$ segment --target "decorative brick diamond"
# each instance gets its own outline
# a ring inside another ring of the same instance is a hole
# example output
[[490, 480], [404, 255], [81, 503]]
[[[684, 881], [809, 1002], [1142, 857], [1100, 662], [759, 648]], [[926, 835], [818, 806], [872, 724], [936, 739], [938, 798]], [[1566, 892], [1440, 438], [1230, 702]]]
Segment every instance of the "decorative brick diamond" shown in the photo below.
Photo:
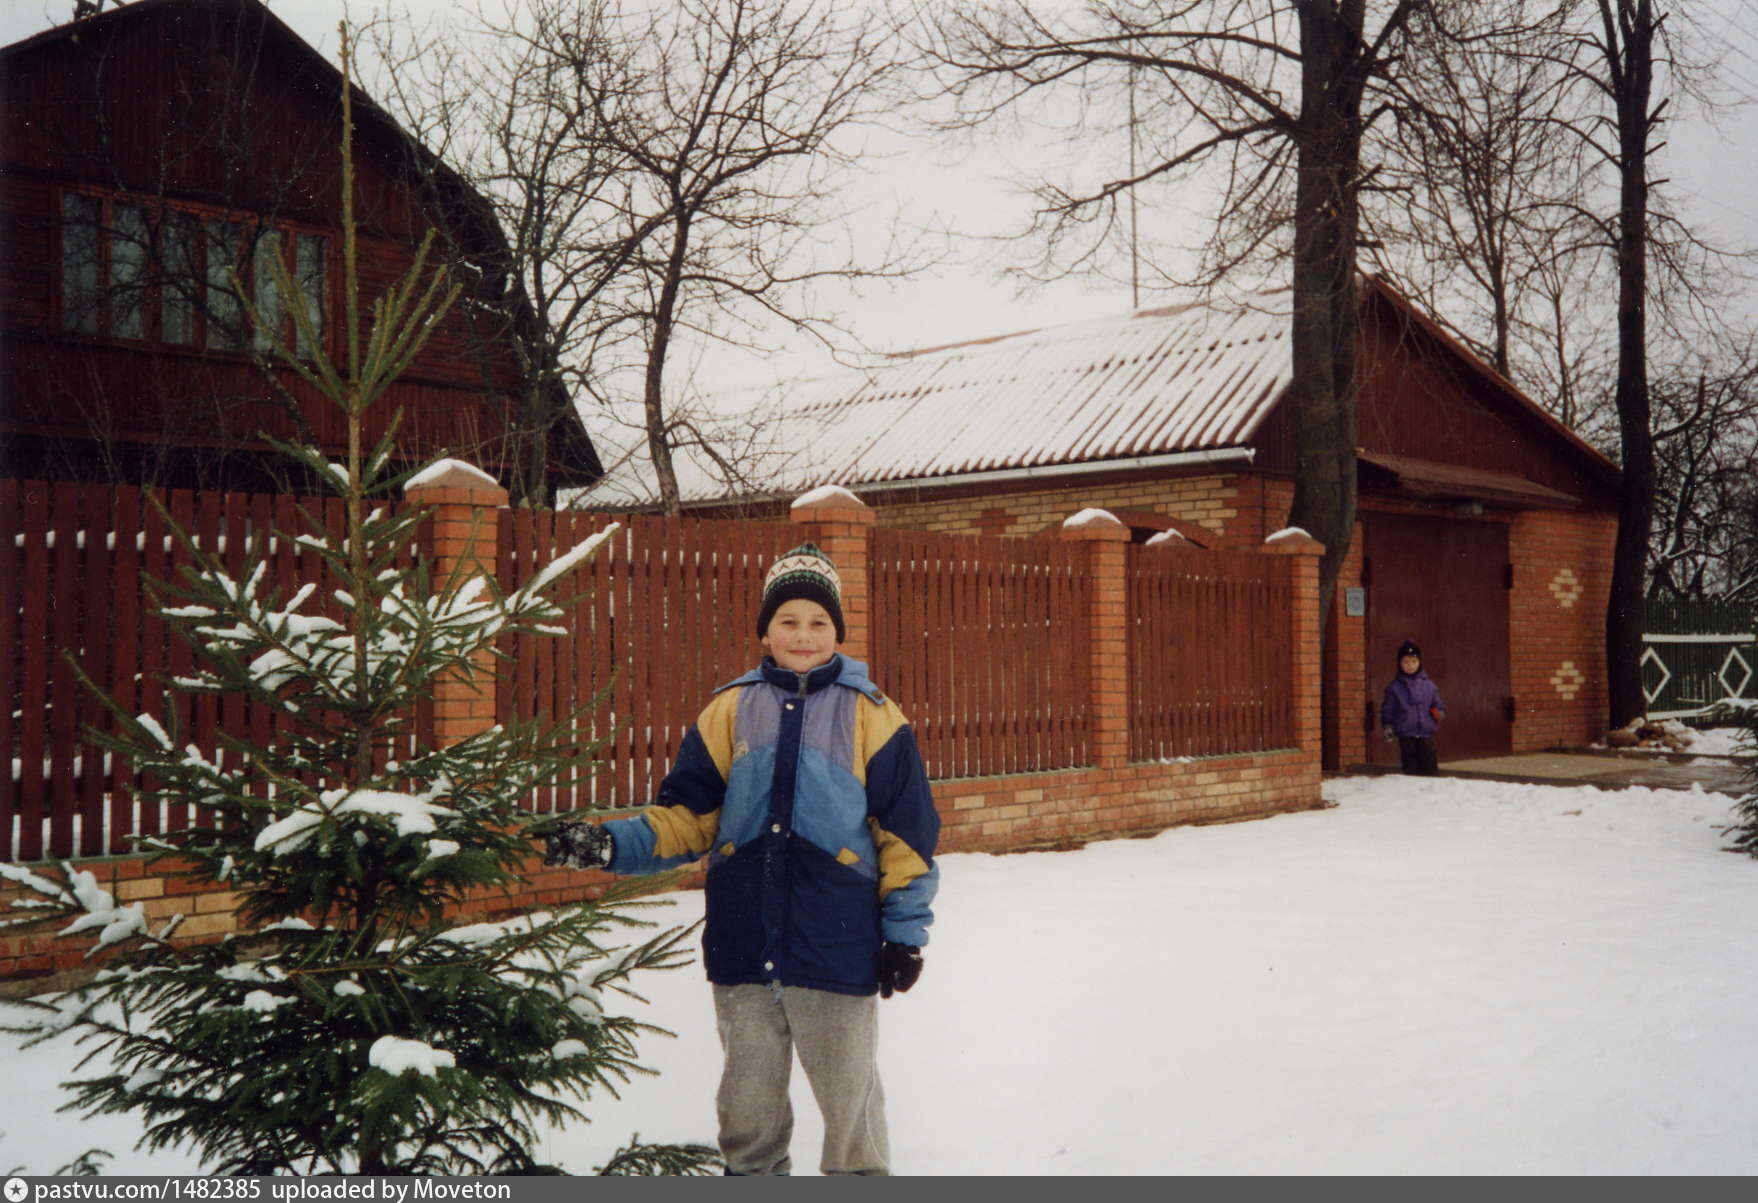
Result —
[[1584, 586], [1568, 566], [1558, 570], [1548, 586], [1560, 606], [1566, 609], [1572, 607], [1584, 592]]
[[1550, 681], [1561, 697], [1572, 701], [1586, 683], [1586, 677], [1575, 665], [1572, 660], [1565, 660], [1551, 676]]

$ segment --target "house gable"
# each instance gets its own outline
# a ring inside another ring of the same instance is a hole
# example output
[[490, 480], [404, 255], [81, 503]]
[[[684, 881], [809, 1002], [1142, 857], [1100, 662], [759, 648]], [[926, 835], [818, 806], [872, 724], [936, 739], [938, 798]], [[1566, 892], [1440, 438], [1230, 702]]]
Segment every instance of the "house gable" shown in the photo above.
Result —
[[[212, 306], [234, 265], [255, 289], [260, 253], [279, 253], [324, 310], [330, 355], [345, 360], [341, 343], [340, 72], [256, 0], [140, 0], [0, 49], [0, 286], [1, 387], [9, 400], [1, 427], [16, 472], [167, 480], [153, 462], [200, 459], [210, 465], [185, 484], [260, 487], [219, 463], [270, 462], [257, 433], [312, 441], [335, 452], [347, 444], [335, 407], [292, 373], [276, 367], [276, 388], [231, 340], [214, 337]], [[354, 171], [361, 293], [374, 298], [403, 274], [431, 223], [426, 202], [440, 192], [455, 240], [492, 258], [504, 245], [489, 206], [355, 88]], [[368, 416], [370, 439], [401, 409], [400, 448], [412, 457], [443, 449], [497, 465], [518, 368], [510, 346], [472, 330], [462, 304], [448, 316], [389, 396]], [[84, 254], [92, 291], [128, 292], [117, 259], [130, 245], [139, 275], [124, 323], [107, 296], [95, 316], [74, 316], [69, 271]], [[591, 478], [598, 466], [582, 430], [558, 457], [568, 484]], [[238, 246], [236, 265], [220, 262], [218, 230]], [[171, 318], [172, 297], [199, 316]], [[84, 230], [90, 246], [69, 247], [70, 232]]]
[[[1362, 455], [1362, 495], [1383, 494], [1428, 499], [1448, 496], [1510, 506], [1578, 506], [1596, 511], [1615, 507], [1618, 469], [1458, 343], [1382, 280], [1364, 281], [1356, 411], [1357, 446]], [[1285, 401], [1276, 407], [1254, 439], [1257, 468], [1292, 475], [1295, 462], [1291, 411]], [[1461, 470], [1450, 474], [1438, 469], [1442, 465]]]

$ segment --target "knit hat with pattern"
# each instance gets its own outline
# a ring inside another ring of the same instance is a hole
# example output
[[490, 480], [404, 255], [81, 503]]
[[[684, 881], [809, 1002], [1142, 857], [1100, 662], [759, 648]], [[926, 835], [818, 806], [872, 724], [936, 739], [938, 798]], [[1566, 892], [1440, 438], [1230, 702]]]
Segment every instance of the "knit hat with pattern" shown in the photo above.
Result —
[[788, 600], [805, 599], [818, 603], [829, 613], [834, 623], [838, 642], [845, 641], [846, 633], [840, 602], [840, 578], [834, 565], [816, 544], [807, 542], [785, 553], [771, 566], [765, 580], [762, 604], [757, 623], [757, 635], [763, 638], [777, 609]]

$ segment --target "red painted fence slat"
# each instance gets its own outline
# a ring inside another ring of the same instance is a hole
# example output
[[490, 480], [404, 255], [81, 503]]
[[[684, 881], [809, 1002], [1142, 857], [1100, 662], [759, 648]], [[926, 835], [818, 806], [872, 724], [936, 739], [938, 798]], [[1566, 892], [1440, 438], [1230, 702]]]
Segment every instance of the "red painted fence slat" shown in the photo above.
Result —
[[1292, 655], [1286, 618], [1292, 599], [1290, 559], [1253, 552], [1131, 547], [1128, 559], [1130, 652], [1131, 759], [1137, 761], [1240, 753], [1292, 746]]

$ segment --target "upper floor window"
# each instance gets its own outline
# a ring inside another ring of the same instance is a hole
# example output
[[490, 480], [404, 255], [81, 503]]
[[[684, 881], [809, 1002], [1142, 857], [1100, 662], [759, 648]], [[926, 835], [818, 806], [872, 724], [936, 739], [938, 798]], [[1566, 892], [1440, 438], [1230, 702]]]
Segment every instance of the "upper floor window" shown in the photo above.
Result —
[[[267, 352], [271, 327], [303, 357], [314, 352], [313, 340], [300, 334], [276, 284], [274, 264], [279, 259], [312, 318], [318, 345], [327, 329], [327, 237], [299, 230], [204, 215], [155, 202], [150, 205], [117, 198], [68, 192], [62, 197], [60, 326], [69, 333], [186, 347], [241, 351], [249, 345]], [[238, 287], [245, 288], [265, 326], [253, 330]]]

